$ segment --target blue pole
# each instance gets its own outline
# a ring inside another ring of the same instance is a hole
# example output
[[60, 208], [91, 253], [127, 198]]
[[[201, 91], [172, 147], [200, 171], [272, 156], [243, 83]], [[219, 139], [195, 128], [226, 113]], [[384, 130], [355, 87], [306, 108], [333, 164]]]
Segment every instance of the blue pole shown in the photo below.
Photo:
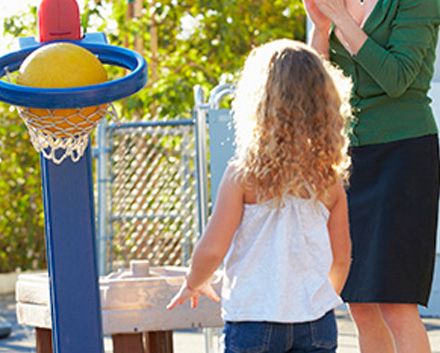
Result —
[[44, 203], [47, 255], [50, 285], [53, 344], [55, 353], [103, 353], [100, 297], [95, 247], [95, 223], [92, 184], [92, 164], [90, 144], [83, 156], [78, 162], [74, 163], [69, 159], [58, 165], [42, 156], [41, 160]]

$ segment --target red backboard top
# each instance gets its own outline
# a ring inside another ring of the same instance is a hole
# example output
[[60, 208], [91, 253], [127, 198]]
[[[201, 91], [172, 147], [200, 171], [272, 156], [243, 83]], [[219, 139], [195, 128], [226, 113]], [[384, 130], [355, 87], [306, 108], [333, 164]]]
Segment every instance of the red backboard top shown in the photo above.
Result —
[[76, 0], [42, 0], [38, 12], [39, 33], [40, 41], [45, 42], [56, 40], [77, 40], [81, 39], [80, 19], [79, 14], [79, 8]]

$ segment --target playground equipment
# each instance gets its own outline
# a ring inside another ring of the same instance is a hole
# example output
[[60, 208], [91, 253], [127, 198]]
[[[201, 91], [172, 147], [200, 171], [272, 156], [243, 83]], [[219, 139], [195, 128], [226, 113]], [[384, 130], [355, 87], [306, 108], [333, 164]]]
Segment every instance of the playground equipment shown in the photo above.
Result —
[[[115, 113], [106, 109], [99, 113], [101, 119], [95, 119], [86, 126], [79, 124], [72, 127], [72, 123], [66, 124], [66, 119], [60, 119], [58, 125], [55, 121], [49, 132], [44, 118], [54, 120], [57, 116], [56, 109], [77, 109], [77, 115], [82, 115], [86, 121], [87, 117], [82, 114], [82, 108], [94, 106], [107, 105], [114, 101], [128, 96], [138, 91], [145, 85], [147, 76], [146, 62], [140, 55], [130, 50], [105, 44], [106, 40], [102, 33], [88, 34], [74, 42], [98, 56], [102, 63], [122, 67], [132, 71], [127, 75], [119, 79], [100, 84], [82, 87], [49, 89], [22, 86], [6, 82], [0, 80], [0, 100], [19, 107], [19, 113], [27, 125], [32, 142], [36, 150], [43, 154], [45, 158], [59, 164], [69, 157], [75, 162], [79, 161], [88, 145], [88, 137], [91, 132], [104, 117], [106, 113], [115, 118]], [[0, 78], [18, 69], [20, 65], [28, 55], [45, 44], [37, 41], [33, 38], [23, 38], [18, 42], [23, 49], [0, 58]], [[37, 116], [31, 112], [36, 108], [47, 109], [47, 117]], [[63, 0], [51, 0], [60, 2]]]
[[[189, 305], [181, 306], [174, 311], [166, 311], [166, 305], [171, 297], [177, 292], [183, 282], [187, 269], [183, 267], [150, 267], [148, 261], [132, 261], [129, 269], [121, 270], [100, 278], [100, 288], [102, 311], [103, 333], [112, 336], [114, 353], [141, 353], [145, 352], [164, 353], [172, 353], [172, 330], [205, 327], [219, 327], [223, 325], [220, 315], [220, 305], [202, 296], [197, 310], [191, 309]], [[37, 345], [41, 352], [51, 351], [50, 332], [52, 326], [49, 303], [48, 278], [46, 273], [29, 275], [20, 275], [17, 285], [17, 313], [18, 323], [35, 327], [37, 331]], [[219, 274], [214, 274], [213, 287], [219, 292], [221, 287], [221, 278]]]
[[[117, 272], [101, 278], [100, 285], [103, 325], [104, 333], [112, 335], [114, 352], [121, 353], [147, 352], [164, 353], [173, 353], [172, 340], [172, 330], [182, 328], [205, 327], [206, 352], [218, 352], [216, 345], [217, 332], [209, 328], [223, 326], [220, 316], [220, 305], [201, 296], [200, 308], [190, 311], [189, 306], [182, 306], [170, 312], [165, 310], [166, 300], [170, 299], [184, 279], [185, 267], [149, 267], [145, 261], [131, 262], [131, 269]], [[230, 111], [226, 109], [219, 109], [219, 103], [223, 97], [233, 92], [234, 88], [230, 85], [220, 85], [211, 92], [207, 103], [200, 86], [195, 87], [195, 119], [166, 122], [172, 125], [178, 124], [194, 126], [197, 142], [196, 151], [198, 162], [197, 176], [199, 189], [197, 201], [200, 215], [208, 216], [208, 163], [211, 171], [211, 186], [213, 199], [226, 164], [233, 152], [233, 131]], [[50, 338], [51, 332], [47, 274], [39, 275], [21, 275], [17, 284], [17, 312], [20, 324], [37, 327], [37, 348], [42, 352], [51, 352]], [[108, 147], [106, 140], [98, 137], [98, 159], [104, 160], [97, 164], [107, 165], [106, 158]], [[164, 122], [137, 122], [137, 128], [151, 129], [152, 124], [164, 125]], [[107, 180], [106, 174], [99, 175], [98, 179], [98, 194], [107, 189], [99, 185]], [[111, 132], [113, 128], [123, 129], [125, 125], [129, 130], [135, 123], [127, 123], [120, 126], [107, 127]], [[105, 229], [99, 229], [102, 244], [107, 240]], [[216, 274], [213, 287], [219, 292], [221, 284]], [[207, 158], [207, 133], [209, 129], [210, 164]], [[98, 203], [98, 216], [107, 212], [99, 212], [106, 202]], [[203, 229], [206, 219], [199, 218], [199, 228]], [[107, 222], [98, 220], [98, 227]], [[106, 195], [98, 195], [99, 199]]]
[[[100, 301], [95, 252], [95, 223], [92, 184], [91, 152], [87, 134], [58, 138], [37, 129], [36, 134], [39, 143], [33, 143], [41, 153], [41, 162], [45, 217], [46, 244], [49, 275], [52, 331], [53, 335], [53, 348], [56, 353], [103, 353]], [[39, 23], [40, 37], [38, 42], [35, 38], [23, 38], [18, 41], [22, 50], [0, 57], [0, 79], [16, 71], [24, 59], [38, 47], [56, 41], [71, 41], [93, 52], [103, 63], [122, 67], [132, 72], [120, 79], [92, 86], [62, 89], [45, 89], [20, 86], [0, 80], [0, 100], [21, 107], [52, 109], [79, 108], [109, 103], [127, 96], [143, 88], [147, 79], [147, 68], [145, 60], [139, 55], [127, 49], [107, 45], [104, 34], [93, 34], [82, 37], [80, 33], [79, 10], [75, 0], [43, 0], [39, 8]]]

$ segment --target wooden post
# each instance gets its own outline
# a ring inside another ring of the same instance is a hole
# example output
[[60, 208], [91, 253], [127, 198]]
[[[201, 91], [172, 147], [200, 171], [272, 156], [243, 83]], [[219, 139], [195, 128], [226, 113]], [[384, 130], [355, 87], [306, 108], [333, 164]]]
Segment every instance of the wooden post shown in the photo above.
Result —
[[[173, 331], [158, 331], [154, 332], [112, 334], [113, 347], [113, 353], [174, 353], [173, 344]], [[36, 353], [53, 353], [52, 336], [52, 330], [50, 329], [40, 328], [36, 327]]]
[[145, 342], [146, 344], [145, 353], [173, 353], [173, 331], [159, 331], [155, 332], [145, 332]]
[[52, 338], [52, 333], [51, 329], [47, 329], [41, 328], [36, 327], [36, 353], [53, 353]]
[[118, 334], [112, 335], [113, 345], [113, 353], [145, 353], [143, 341], [143, 336], [141, 332], [136, 334]]
[[147, 332], [135, 334], [118, 334], [112, 335], [114, 353], [173, 353], [173, 331], [158, 331], [156, 332]]

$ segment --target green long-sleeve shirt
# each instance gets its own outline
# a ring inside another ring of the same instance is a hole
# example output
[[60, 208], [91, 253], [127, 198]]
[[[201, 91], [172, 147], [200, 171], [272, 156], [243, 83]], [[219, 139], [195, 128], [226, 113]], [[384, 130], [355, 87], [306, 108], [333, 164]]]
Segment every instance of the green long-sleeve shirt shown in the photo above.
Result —
[[354, 114], [351, 137], [352, 144], [356, 146], [388, 142], [437, 133], [436, 123], [430, 105], [431, 99], [427, 96], [434, 70], [435, 52], [440, 21], [440, 0], [379, 0], [362, 28], [369, 37], [356, 55], [351, 56], [338, 40], [333, 31], [330, 36], [330, 60], [342, 69], [347, 76], [351, 76], [354, 84], [351, 102]]

